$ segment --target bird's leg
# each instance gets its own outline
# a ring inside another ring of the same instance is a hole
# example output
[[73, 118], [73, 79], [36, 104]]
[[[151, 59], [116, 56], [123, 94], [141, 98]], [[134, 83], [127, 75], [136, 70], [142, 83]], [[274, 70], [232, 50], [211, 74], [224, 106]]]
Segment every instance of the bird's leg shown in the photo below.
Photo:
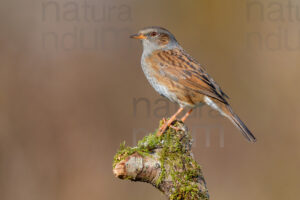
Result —
[[181, 119], [182, 122], [184, 122], [191, 113], [193, 110], [194, 109], [190, 109]]
[[157, 133], [157, 136], [161, 136], [167, 128], [167, 126], [168, 128], [171, 124], [176, 118], [183, 110], [183, 109], [181, 106], [173, 116], [171, 116], [171, 117], [168, 121], [163, 124]]
[[[184, 122], [193, 110], [194, 109], [190, 109], [181, 119], [182, 122]], [[177, 131], [182, 130], [180, 128], [172, 126], [172, 125], [169, 126]]]

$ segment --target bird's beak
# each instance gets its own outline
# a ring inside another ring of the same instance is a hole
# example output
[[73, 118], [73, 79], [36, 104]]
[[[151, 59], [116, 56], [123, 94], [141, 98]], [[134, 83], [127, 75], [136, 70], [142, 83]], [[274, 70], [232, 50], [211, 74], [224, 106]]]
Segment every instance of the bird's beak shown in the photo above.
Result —
[[137, 39], [141, 39], [139, 40], [146, 39], [146, 36], [142, 34], [133, 34], [135, 35], [131, 35], [130, 38]]

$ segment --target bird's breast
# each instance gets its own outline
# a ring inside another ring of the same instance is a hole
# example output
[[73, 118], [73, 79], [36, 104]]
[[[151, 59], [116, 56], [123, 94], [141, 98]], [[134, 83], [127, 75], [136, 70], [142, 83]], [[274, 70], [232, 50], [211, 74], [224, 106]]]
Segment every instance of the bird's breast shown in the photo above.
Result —
[[161, 95], [167, 98], [171, 101], [174, 102], [178, 102], [178, 99], [175, 93], [171, 91], [172, 83], [164, 77], [164, 75], [160, 69], [159, 63], [156, 63], [155, 60], [151, 59], [151, 56], [147, 56], [143, 55], [141, 61], [141, 63], [142, 69], [147, 79], [153, 88]]

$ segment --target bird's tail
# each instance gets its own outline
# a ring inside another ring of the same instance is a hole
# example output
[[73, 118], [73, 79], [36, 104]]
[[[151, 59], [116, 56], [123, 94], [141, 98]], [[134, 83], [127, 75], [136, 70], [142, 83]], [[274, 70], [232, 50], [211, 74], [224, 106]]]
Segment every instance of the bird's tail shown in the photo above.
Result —
[[235, 114], [230, 106], [231, 105], [226, 105], [225, 112], [225, 116], [231, 120], [232, 122], [241, 132], [250, 142], [256, 142], [256, 138], [236, 114]]

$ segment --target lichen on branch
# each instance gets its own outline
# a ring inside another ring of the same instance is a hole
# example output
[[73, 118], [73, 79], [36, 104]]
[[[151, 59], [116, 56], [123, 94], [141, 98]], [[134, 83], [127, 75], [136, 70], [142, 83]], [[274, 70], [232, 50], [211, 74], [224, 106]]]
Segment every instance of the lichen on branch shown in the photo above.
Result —
[[161, 136], [156, 136], [156, 133], [150, 134], [139, 141], [137, 147], [129, 147], [122, 143], [119, 150], [114, 158], [113, 167], [113, 171], [116, 177], [133, 181], [138, 181], [150, 183], [165, 194], [169, 199], [188, 200], [208, 200], [209, 196], [204, 178], [200, 167], [195, 160], [191, 151], [192, 139], [185, 125], [181, 122], [175, 121], [169, 129]]

